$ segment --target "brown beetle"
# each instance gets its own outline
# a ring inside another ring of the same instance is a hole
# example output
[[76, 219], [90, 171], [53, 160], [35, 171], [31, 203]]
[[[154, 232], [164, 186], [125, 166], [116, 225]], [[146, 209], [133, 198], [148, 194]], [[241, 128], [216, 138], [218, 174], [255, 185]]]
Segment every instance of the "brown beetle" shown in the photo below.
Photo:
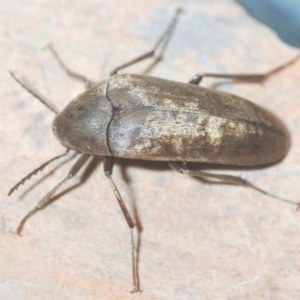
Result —
[[[273, 195], [245, 180], [235, 176], [205, 172], [201, 170], [191, 170], [186, 166], [186, 162], [200, 162], [236, 166], [261, 166], [277, 162], [285, 156], [290, 146], [290, 136], [282, 122], [270, 112], [242, 98], [197, 86], [203, 77], [216, 77], [255, 81], [262, 81], [298, 59], [299, 55], [287, 63], [262, 75], [220, 74], [207, 73], [195, 76], [186, 84], [143, 75], [127, 74], [117, 74], [120, 70], [150, 57], [155, 57], [153, 65], [162, 59], [162, 55], [173, 32], [179, 12], [178, 12], [156, 45], [154, 49], [113, 70], [110, 78], [95, 85], [87, 78], [68, 70], [51, 46], [50, 49], [64, 69], [72, 76], [85, 82], [88, 89], [71, 102], [62, 112], [58, 113], [48, 102], [25, 85], [11, 73], [19, 83], [57, 114], [53, 123], [53, 131], [57, 138], [68, 150], [72, 149], [82, 154], [70, 171], [67, 177], [49, 192], [21, 221], [16, 233], [20, 234], [27, 220], [38, 211], [48, 205], [52, 196], [62, 185], [73, 177], [91, 156], [104, 156], [104, 170], [122, 210], [132, 234], [134, 292], [140, 291], [138, 272], [138, 251], [133, 238], [133, 229], [136, 224], [125, 205], [119, 192], [111, 176], [115, 158], [167, 161], [171, 167], [181, 173], [196, 176], [209, 182], [231, 183], [250, 187], [260, 192], [281, 200], [295, 204], [295, 202]], [[50, 160], [26, 176], [10, 190], [9, 195], [34, 174], [41, 170], [49, 163], [62, 155]]]
[[239, 166], [254, 166], [276, 162], [286, 154], [290, 144], [289, 133], [283, 124], [271, 113], [252, 103], [239, 97], [207, 89], [191, 84], [185, 84], [143, 75], [124, 74], [113, 76], [93, 87], [76, 98], [60, 113], [55, 118], [53, 124], [53, 131], [60, 142], [66, 147], [85, 154], [147, 160], [178, 161], [189, 161], [224, 164]]

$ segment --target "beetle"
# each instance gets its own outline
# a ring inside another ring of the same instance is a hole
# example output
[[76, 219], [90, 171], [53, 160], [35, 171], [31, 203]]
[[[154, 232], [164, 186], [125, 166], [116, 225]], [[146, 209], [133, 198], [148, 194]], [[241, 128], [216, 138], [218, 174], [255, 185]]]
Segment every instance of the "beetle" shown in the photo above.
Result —
[[[119, 158], [169, 162], [170, 167], [181, 173], [197, 177], [209, 182], [228, 183], [250, 187], [260, 192], [281, 200], [295, 204], [295, 202], [273, 195], [249, 182], [239, 177], [223, 174], [218, 174], [187, 168], [187, 162], [218, 164], [228, 166], [251, 167], [264, 166], [278, 162], [286, 155], [290, 146], [290, 136], [286, 127], [275, 115], [263, 108], [243, 98], [199, 86], [203, 77], [217, 77], [251, 81], [262, 81], [299, 59], [299, 55], [291, 61], [264, 74], [217, 74], [211, 73], [197, 74], [187, 83], [181, 83], [149, 76], [144, 74], [117, 74], [120, 70], [150, 57], [154, 57], [153, 65], [159, 62], [174, 30], [180, 11], [178, 10], [168, 27], [152, 50], [114, 69], [109, 78], [99, 83], [95, 83], [83, 76], [69, 70], [64, 64], [52, 46], [48, 47], [68, 74], [85, 82], [86, 90], [67, 105], [63, 111], [59, 112], [44, 99], [26, 85], [11, 71], [12, 77], [56, 114], [53, 123], [53, 132], [62, 145], [67, 148], [67, 152], [71, 149], [81, 155], [65, 178], [50, 191], [43, 198], [21, 221], [16, 231], [20, 235], [24, 226], [29, 218], [49, 204], [54, 193], [77, 173], [92, 155], [104, 157], [104, 170], [132, 234], [133, 276], [134, 292], [140, 291], [138, 268], [138, 248], [135, 244], [133, 230], [136, 226], [136, 222], [127, 208], [112, 178], [114, 159]], [[20, 181], [9, 191], [9, 195], [28, 179], [54, 160], [65, 155], [63, 154], [52, 159], [30, 173]]]

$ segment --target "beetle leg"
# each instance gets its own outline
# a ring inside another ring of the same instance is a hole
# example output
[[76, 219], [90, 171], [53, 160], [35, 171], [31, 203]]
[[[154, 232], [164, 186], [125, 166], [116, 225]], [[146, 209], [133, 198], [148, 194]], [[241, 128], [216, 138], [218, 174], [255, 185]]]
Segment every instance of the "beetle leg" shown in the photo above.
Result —
[[149, 58], [154, 58], [153, 62], [150, 65], [143, 73], [146, 74], [150, 72], [156, 64], [160, 62], [163, 58], [163, 54], [168, 44], [168, 43], [171, 38], [178, 20], [179, 15], [182, 11], [181, 9], [177, 9], [175, 14], [170, 23], [162, 35], [157, 42], [152, 50], [145, 53], [117, 67], [113, 70], [112, 70], [110, 74], [111, 76], [115, 75], [121, 70]]
[[293, 205], [299, 205], [299, 203], [270, 193], [264, 190], [250, 182], [237, 176], [224, 174], [219, 174], [201, 171], [202, 170], [194, 170], [188, 169], [184, 163], [179, 162], [169, 162], [170, 167], [175, 170], [182, 174], [187, 174], [199, 178], [204, 181], [208, 183], [230, 184], [243, 186], [251, 188], [265, 195]]
[[104, 162], [104, 172], [110, 183], [111, 187], [120, 206], [129, 228], [133, 228], [135, 225], [134, 221], [129, 212], [114, 182], [111, 177], [114, 163], [114, 161], [113, 157], [105, 157]]
[[268, 78], [286, 68], [294, 63], [300, 58], [300, 54], [299, 54], [290, 60], [264, 73], [258, 74], [253, 73], [253, 74], [235, 74], [213, 73], [207, 73], [197, 74], [188, 82], [194, 84], [199, 84], [202, 78], [206, 77], [219, 78], [224, 78], [231, 79], [236, 81], [255, 82], [262, 83], [268, 79]]
[[72, 167], [68, 174], [66, 178], [65, 178], [59, 183], [49, 192], [39, 201], [35, 208], [28, 212], [25, 216], [21, 221], [16, 231], [18, 235], [21, 235], [21, 233], [27, 220], [30, 218], [39, 211], [43, 209], [51, 203], [52, 201], [51, 197], [56, 193], [58, 189], [76, 175], [88, 159], [91, 156], [84, 154], [80, 156], [80, 157]]
[[[140, 289], [139, 275], [138, 268], [140, 240], [139, 238], [140, 230], [140, 225], [138, 224], [136, 225], [133, 219], [120, 194], [116, 185], [111, 177], [114, 163], [114, 157], [105, 157], [104, 162], [104, 170], [105, 174], [108, 179], [112, 189], [119, 204], [121, 208], [123, 214], [130, 229], [131, 233], [131, 242], [132, 264], [133, 284], [134, 286], [133, 293], [142, 291]], [[138, 237], [136, 244], [135, 240], [135, 235], [134, 228], [136, 228]], [[139, 223], [139, 221], [136, 222]]]
[[61, 67], [63, 69], [67, 72], [68, 76], [72, 77], [80, 81], [84, 82], [85, 88], [88, 89], [93, 85], [96, 84], [96, 83], [89, 79], [85, 76], [73, 71], [67, 66], [66, 65], [51, 44], [48, 44], [46, 47], [50, 50], [54, 57], [57, 61]]

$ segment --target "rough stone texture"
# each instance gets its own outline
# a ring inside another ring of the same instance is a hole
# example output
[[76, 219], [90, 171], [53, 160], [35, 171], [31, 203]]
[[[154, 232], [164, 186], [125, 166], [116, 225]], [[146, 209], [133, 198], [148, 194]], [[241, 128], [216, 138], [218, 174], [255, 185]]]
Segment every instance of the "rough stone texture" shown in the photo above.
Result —
[[[123, 181], [119, 167], [115, 167], [114, 176], [126, 202], [136, 199], [143, 228], [140, 270], [143, 293], [139, 295], [130, 294], [131, 282], [130, 236], [117, 203], [102, 170], [102, 165], [98, 165], [80, 188], [71, 190], [29, 221], [21, 238], [12, 233], [22, 217], [52, 187], [65, 176], [70, 164], [50, 174], [51, 166], [47, 168], [9, 198], [6, 195], [9, 188], [19, 179], [43, 162], [65, 150], [52, 135], [51, 124], [53, 114], [15, 83], [8, 73], [8, 69], [16, 70], [34, 87], [61, 109], [83, 89], [83, 85], [67, 77], [49, 52], [42, 47], [51, 42], [70, 67], [94, 79], [104, 78], [115, 66], [150, 49], [167, 24], [175, 9], [183, 1], [94, 1], [29, 1], [14, 0], [0, 2], [0, 96], [1, 102], [0, 145], [2, 153], [0, 164], [1, 199], [0, 204], [0, 299], [275, 299], [300, 299], [300, 259], [300, 216], [295, 207], [242, 187], [203, 184], [195, 179], [175, 173], [162, 164], [134, 164], [126, 169], [131, 179], [130, 189]], [[298, 52], [286, 46], [269, 30], [251, 19], [231, 0], [191, 0], [185, 2], [185, 10], [163, 62], [154, 70], [153, 75], [184, 82], [197, 72], [261, 72], [288, 60]], [[275, 166], [261, 170], [234, 172], [271, 192], [295, 200], [299, 200], [298, 181], [300, 174], [300, 124], [299, 87], [300, 75], [298, 62], [270, 79], [262, 85], [254, 84], [222, 85], [222, 89], [245, 97], [265, 106], [281, 116], [291, 131], [293, 142], [291, 150], [285, 160]], [[127, 71], [138, 72], [144, 68], [137, 66]], [[203, 85], [209, 85], [214, 81], [204, 80]]]

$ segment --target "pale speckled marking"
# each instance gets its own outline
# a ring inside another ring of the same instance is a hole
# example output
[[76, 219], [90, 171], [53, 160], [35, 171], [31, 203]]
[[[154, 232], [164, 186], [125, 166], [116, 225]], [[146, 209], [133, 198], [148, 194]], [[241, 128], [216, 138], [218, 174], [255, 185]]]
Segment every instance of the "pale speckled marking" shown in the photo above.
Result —
[[236, 137], [242, 137], [246, 135], [253, 135], [253, 134], [262, 136], [264, 132], [263, 132], [262, 128], [254, 126], [248, 123], [240, 123], [232, 121], [228, 121], [227, 119], [227, 121], [223, 123], [223, 124], [227, 122], [227, 126], [228, 128], [232, 128], [235, 132]]
[[220, 118], [214, 118], [213, 122], [212, 119], [213, 118], [208, 118], [208, 121], [206, 125], [206, 133], [208, 134], [212, 145], [216, 146], [216, 147], [220, 145], [222, 140], [223, 132], [223, 126], [225, 122], [224, 119]]

